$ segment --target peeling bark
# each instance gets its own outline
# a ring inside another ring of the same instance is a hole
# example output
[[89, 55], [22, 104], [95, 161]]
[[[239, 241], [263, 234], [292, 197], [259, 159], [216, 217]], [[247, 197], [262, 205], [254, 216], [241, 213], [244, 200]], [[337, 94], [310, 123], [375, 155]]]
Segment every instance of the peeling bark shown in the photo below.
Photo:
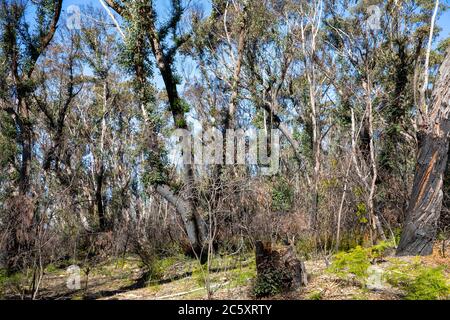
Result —
[[450, 121], [449, 117], [450, 109], [450, 52], [448, 52], [440, 68], [438, 78], [433, 91], [431, 107], [428, 114], [423, 115], [423, 122], [419, 125], [418, 140], [418, 154], [413, 185], [409, 202], [405, 224], [397, 251], [397, 255], [427, 255], [432, 253], [433, 243], [436, 235], [438, 222], [441, 210], [443, 195], [443, 177], [447, 162], [449, 143], [448, 137], [450, 132]]

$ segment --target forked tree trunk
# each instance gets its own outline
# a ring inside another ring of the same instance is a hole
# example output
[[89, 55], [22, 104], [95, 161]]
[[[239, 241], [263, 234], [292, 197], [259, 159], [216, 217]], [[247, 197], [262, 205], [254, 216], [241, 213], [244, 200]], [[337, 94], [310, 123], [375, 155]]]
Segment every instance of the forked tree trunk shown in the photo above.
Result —
[[431, 254], [435, 237], [442, 204], [443, 193], [442, 189], [444, 172], [446, 168], [450, 128], [449, 114], [450, 110], [450, 50], [446, 56], [440, 68], [439, 73], [433, 92], [431, 106], [428, 113], [423, 115], [418, 134], [418, 154], [413, 185], [409, 202], [405, 224], [397, 251], [397, 255], [426, 255]]

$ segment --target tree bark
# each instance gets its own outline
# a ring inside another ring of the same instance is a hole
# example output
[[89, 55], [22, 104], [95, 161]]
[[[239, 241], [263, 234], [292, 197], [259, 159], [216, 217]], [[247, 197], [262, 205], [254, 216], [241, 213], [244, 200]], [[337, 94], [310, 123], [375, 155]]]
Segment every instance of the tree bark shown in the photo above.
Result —
[[450, 121], [449, 117], [450, 107], [450, 52], [448, 52], [440, 68], [439, 73], [433, 92], [431, 107], [428, 113], [423, 115], [423, 122], [419, 125], [418, 138], [418, 157], [416, 165], [414, 180], [407, 212], [406, 220], [396, 255], [431, 255], [442, 204], [443, 193], [442, 189], [443, 183], [443, 177], [447, 162], [450, 127]]
[[[308, 283], [306, 269], [304, 263], [296, 257], [294, 250], [292, 246], [276, 249], [272, 248], [271, 243], [259, 241], [258, 239], [255, 244], [257, 277], [256, 286], [261, 288], [256, 290], [256, 295], [259, 297], [270, 295], [276, 292], [281, 292], [289, 290], [294, 290], [302, 286], [306, 286]], [[271, 289], [267, 290], [267, 286], [271, 286]]]

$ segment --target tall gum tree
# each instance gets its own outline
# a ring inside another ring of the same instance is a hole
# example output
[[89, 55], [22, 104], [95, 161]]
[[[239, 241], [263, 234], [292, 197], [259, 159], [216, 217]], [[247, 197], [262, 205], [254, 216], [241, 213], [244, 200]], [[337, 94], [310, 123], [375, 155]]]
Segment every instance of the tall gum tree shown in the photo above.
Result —
[[[136, 18], [135, 13], [140, 17], [146, 17], [143, 22], [144, 38], [135, 38], [142, 43], [137, 47], [149, 45], [155, 62], [163, 80], [168, 100], [168, 109], [172, 115], [175, 129], [188, 129], [185, 113], [186, 113], [185, 103], [180, 97], [177, 87], [178, 81], [174, 65], [174, 58], [179, 49], [189, 38], [190, 34], [175, 35], [184, 11], [181, 0], [171, 0], [172, 8], [170, 18], [161, 26], [157, 28], [157, 14], [155, 10], [153, 1], [136, 0], [132, 4], [125, 1], [105, 0], [106, 4], [122, 17], [125, 21], [129, 22]], [[201, 258], [202, 262], [206, 260], [205, 243], [207, 239], [207, 228], [204, 220], [199, 213], [195, 202], [194, 171], [191, 164], [184, 164], [184, 180], [186, 197], [182, 198], [164, 181], [156, 181], [155, 188], [160, 195], [176, 208], [184, 223], [185, 230], [194, 253]], [[138, 81], [145, 82], [142, 75], [137, 74]], [[158, 154], [161, 150], [154, 149], [153, 153]], [[157, 148], [157, 144], [152, 143], [153, 148]], [[172, 36], [171, 41], [168, 39]]]
[[443, 195], [443, 178], [447, 162], [449, 144], [450, 122], [449, 116], [450, 110], [450, 50], [440, 67], [438, 77], [434, 86], [431, 102], [428, 112], [422, 114], [417, 133], [418, 147], [418, 152], [413, 185], [401, 238], [397, 250], [397, 255], [426, 255], [431, 254], [433, 247], [433, 242], [436, 236], [437, 226], [441, 211]]

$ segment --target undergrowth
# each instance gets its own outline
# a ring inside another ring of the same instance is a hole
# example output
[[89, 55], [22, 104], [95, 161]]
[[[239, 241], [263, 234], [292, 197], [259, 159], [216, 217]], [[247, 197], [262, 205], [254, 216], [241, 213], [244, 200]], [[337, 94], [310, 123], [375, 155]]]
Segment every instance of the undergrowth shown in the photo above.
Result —
[[390, 266], [386, 273], [386, 281], [390, 284], [401, 289], [405, 294], [405, 299], [410, 300], [425, 300], [450, 299], [450, 285], [448, 280], [445, 275], [443, 267], [430, 267], [424, 266], [418, 261], [411, 263], [397, 260]]
[[368, 268], [375, 259], [383, 257], [387, 249], [393, 247], [393, 242], [380, 242], [380, 243], [371, 247], [365, 248], [358, 246], [346, 252], [340, 252], [333, 257], [333, 260], [327, 271], [337, 275], [340, 277], [347, 277], [351, 274], [359, 280], [364, 280], [368, 275]]
[[[404, 294], [404, 298], [408, 300], [425, 300], [450, 299], [450, 283], [444, 271], [444, 267], [432, 267], [424, 266], [420, 261], [420, 257], [410, 262], [398, 259], [394, 259], [390, 260], [391, 264], [383, 273], [382, 279], [386, 282], [394, 287], [399, 288]], [[392, 243], [387, 242], [383, 242], [372, 247], [366, 248], [359, 246], [346, 252], [341, 252], [335, 255], [332, 262], [326, 271], [336, 275], [342, 278], [354, 278], [363, 284], [366, 283], [368, 276], [368, 269], [375, 260], [382, 257], [388, 248], [392, 247]]]

